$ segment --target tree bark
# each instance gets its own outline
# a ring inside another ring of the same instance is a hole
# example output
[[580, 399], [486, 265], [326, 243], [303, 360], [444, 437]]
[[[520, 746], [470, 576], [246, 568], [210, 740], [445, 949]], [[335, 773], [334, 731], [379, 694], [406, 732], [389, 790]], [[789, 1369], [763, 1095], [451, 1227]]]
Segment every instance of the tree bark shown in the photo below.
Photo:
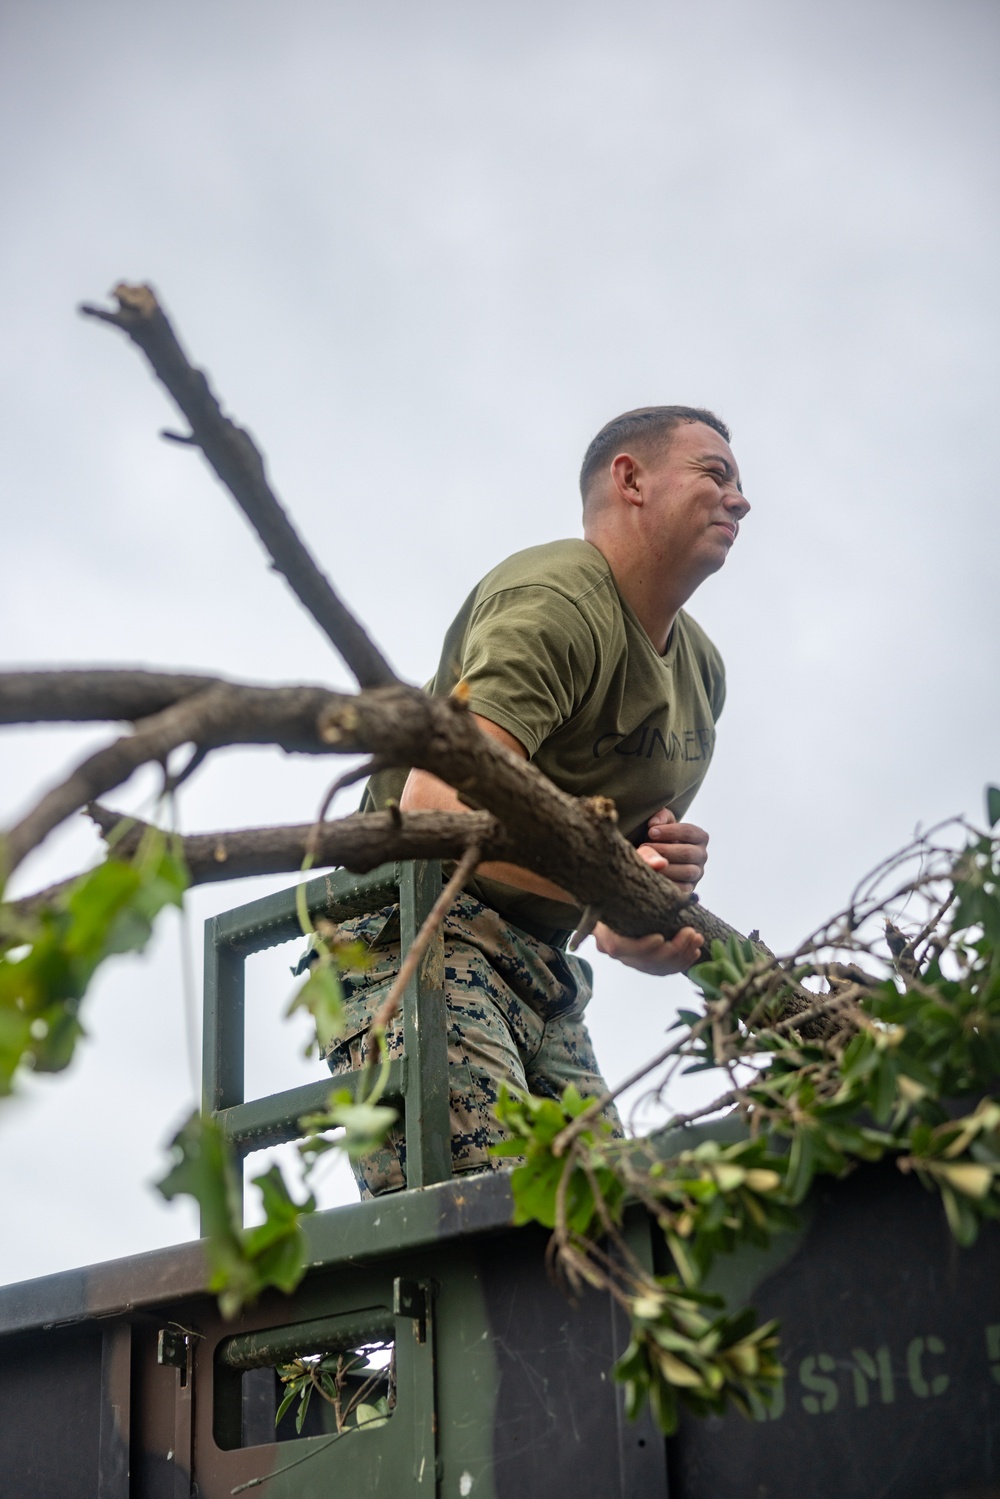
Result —
[[178, 440], [201, 450], [211, 467], [232, 495], [268, 551], [274, 565], [342, 657], [361, 687], [384, 685], [398, 680], [387, 660], [332, 587], [302, 541], [268, 481], [264, 459], [249, 433], [224, 416], [204, 373], [191, 365], [151, 287], [121, 283], [112, 291], [119, 305], [115, 313], [86, 303], [79, 311], [122, 329], [143, 353], [190, 425], [191, 433]]
[[0, 672], [0, 724], [47, 722], [135, 721], [159, 713], [184, 698], [222, 683], [219, 677], [124, 669], [85, 668], [47, 671]]
[[[387, 861], [427, 859], [459, 860], [470, 846], [479, 846], [488, 859], [510, 860], [516, 852], [502, 826], [488, 813], [355, 813], [332, 822], [217, 831], [181, 836], [177, 839], [193, 886], [259, 875], [300, 872], [308, 852], [312, 871], [342, 867], [360, 875]], [[110, 856], [130, 859], [152, 825], [92, 802], [86, 810], [106, 839], [115, 834]], [[76, 882], [78, 875], [6, 904], [13, 917], [29, 917], [33, 912], [60, 899]]]
[[[312, 855], [311, 869], [342, 867], [356, 873], [365, 873], [388, 861], [428, 859], [458, 860], [471, 846], [478, 846], [489, 859], [509, 859], [515, 851], [510, 839], [496, 819], [486, 812], [471, 813], [413, 812], [408, 814], [378, 812], [367, 814], [356, 813], [327, 823], [232, 830], [186, 835], [179, 841], [193, 884], [204, 884], [254, 875], [301, 871], [307, 852]], [[136, 821], [114, 844], [114, 854], [131, 858], [149, 825]], [[87, 809], [106, 836], [122, 823], [122, 815], [94, 805]]]
[[[498, 817], [510, 841], [511, 861], [553, 880], [624, 936], [642, 936], [654, 931], [670, 937], [689, 924], [709, 940], [726, 937], [735, 930], [646, 866], [617, 828], [613, 803], [602, 798], [581, 801], [560, 791], [537, 769], [480, 731], [459, 698], [433, 698], [403, 683], [350, 695], [309, 687], [259, 687], [223, 682], [190, 693], [190, 678], [178, 678], [178, 699], [160, 712], [137, 722], [136, 730], [87, 757], [62, 784], [49, 791], [8, 834], [4, 844], [8, 874], [66, 817], [124, 782], [143, 763], [165, 761], [170, 752], [187, 743], [208, 751], [232, 744], [276, 744], [290, 753], [373, 753], [382, 764], [422, 767], [453, 786], [465, 801]], [[51, 709], [73, 674], [59, 671], [47, 682], [43, 673], [33, 673], [41, 706]], [[132, 680], [135, 697], [131, 702], [123, 684], [114, 696], [114, 711], [130, 717], [148, 700], [149, 682]], [[23, 689], [10, 691], [8, 701], [19, 700], [24, 722], [35, 714]], [[0, 675], [0, 704], [7, 696], [13, 674]], [[150, 674], [164, 696], [166, 674]]]

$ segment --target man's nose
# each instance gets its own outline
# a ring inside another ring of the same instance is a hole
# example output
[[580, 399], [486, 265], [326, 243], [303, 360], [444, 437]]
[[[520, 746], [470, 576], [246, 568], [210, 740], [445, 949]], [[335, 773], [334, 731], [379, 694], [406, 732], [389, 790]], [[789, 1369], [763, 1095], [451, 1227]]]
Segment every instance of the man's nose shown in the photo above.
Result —
[[744, 495], [735, 488], [726, 492], [724, 502], [727, 510], [734, 515], [737, 521], [741, 521], [749, 511], [751, 507]]

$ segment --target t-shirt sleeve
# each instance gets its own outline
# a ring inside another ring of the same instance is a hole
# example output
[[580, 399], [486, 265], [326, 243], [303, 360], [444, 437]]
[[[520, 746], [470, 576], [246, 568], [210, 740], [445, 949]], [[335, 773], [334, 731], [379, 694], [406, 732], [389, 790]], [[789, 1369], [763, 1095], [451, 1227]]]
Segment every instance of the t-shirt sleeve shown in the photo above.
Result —
[[712, 711], [713, 719], [717, 723], [724, 706], [726, 697], [726, 685], [725, 668], [721, 657], [716, 652], [714, 661], [710, 662], [709, 673], [709, 694]]
[[462, 653], [461, 676], [468, 690], [468, 707], [506, 730], [523, 745], [529, 756], [577, 710], [593, 677], [596, 664], [596, 648], [591, 628], [576, 604], [557, 590], [544, 585], [524, 585], [490, 594], [474, 608]]

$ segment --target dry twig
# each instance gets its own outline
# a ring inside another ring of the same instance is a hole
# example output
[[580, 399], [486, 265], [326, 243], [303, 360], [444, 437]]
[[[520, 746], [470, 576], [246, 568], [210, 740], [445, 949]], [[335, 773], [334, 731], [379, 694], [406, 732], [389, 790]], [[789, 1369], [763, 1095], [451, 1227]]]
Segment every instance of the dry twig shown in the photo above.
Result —
[[421, 962], [430, 944], [455, 900], [481, 860], [481, 849], [475, 843], [465, 850], [453, 874], [445, 885], [405, 955], [388, 994], [372, 1021], [371, 1032], [377, 1036], [390, 1024], [398, 1012], [404, 990]]

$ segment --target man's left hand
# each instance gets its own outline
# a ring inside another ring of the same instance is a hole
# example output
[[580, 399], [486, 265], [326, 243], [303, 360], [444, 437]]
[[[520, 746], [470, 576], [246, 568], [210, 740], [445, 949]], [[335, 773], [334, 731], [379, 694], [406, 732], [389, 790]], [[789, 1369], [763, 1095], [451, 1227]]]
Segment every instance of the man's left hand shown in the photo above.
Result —
[[685, 927], [671, 940], [655, 933], [641, 938], [626, 938], [614, 932], [603, 923], [598, 923], [593, 933], [598, 951], [614, 958], [628, 967], [652, 976], [663, 977], [684, 972], [700, 959], [703, 946], [702, 936], [691, 927]]

